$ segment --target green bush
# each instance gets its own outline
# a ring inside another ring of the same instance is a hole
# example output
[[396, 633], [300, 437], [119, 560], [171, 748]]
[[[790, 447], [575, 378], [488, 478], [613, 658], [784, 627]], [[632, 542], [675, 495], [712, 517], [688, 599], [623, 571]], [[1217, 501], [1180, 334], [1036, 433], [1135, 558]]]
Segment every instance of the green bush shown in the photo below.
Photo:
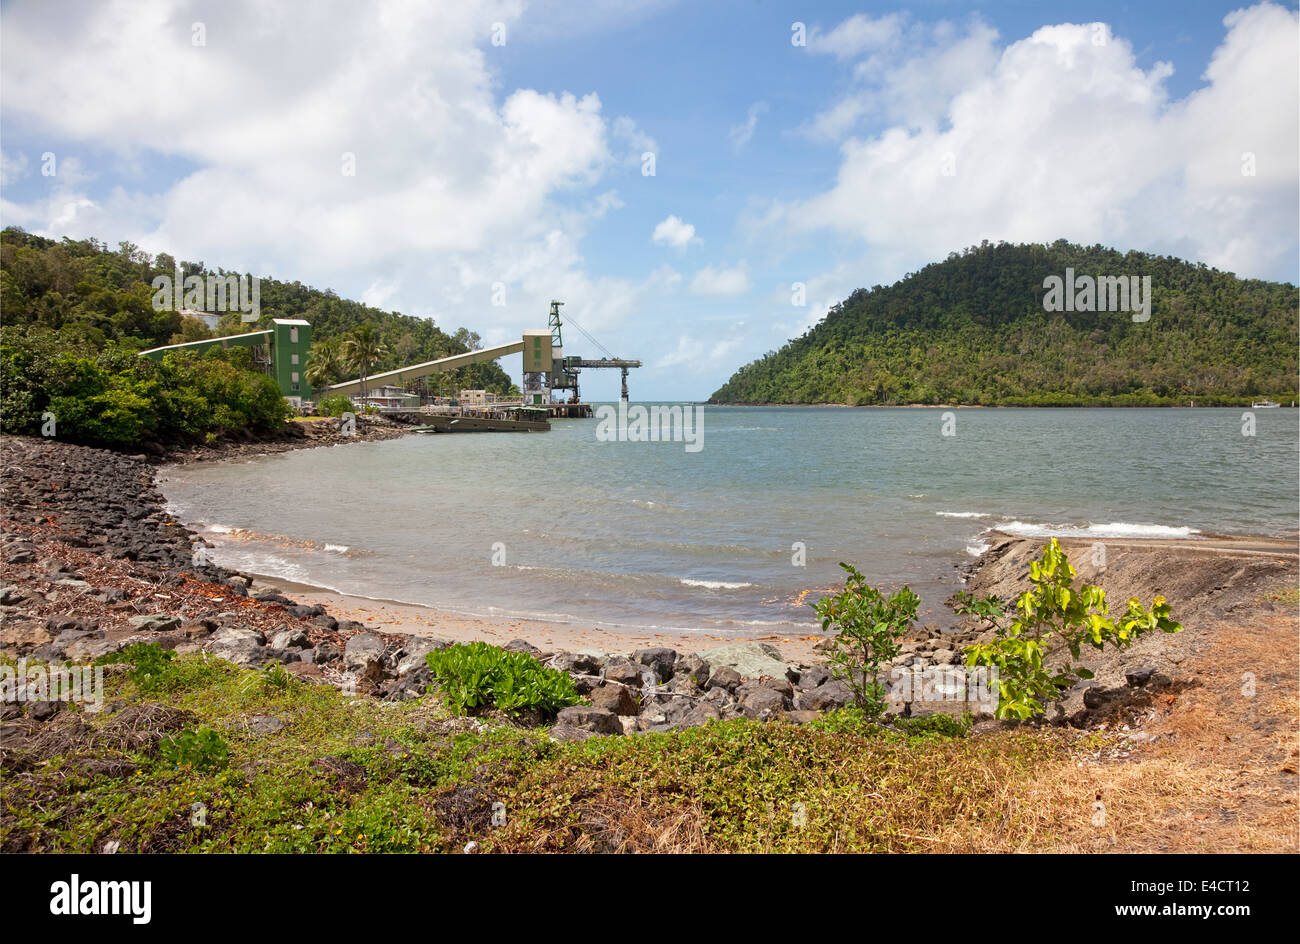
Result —
[[348, 412], [356, 412], [350, 398], [342, 394], [334, 394], [322, 398], [317, 405], [318, 412], [327, 416], [336, 417]]
[[[1111, 618], [1104, 589], [1086, 583], [1075, 589], [1073, 581], [1076, 571], [1054, 537], [1039, 560], [1031, 562], [1030, 579], [1032, 587], [1017, 599], [1013, 617], [1004, 603], [993, 596], [977, 600], [968, 591], [955, 595], [954, 609], [959, 614], [975, 616], [994, 630], [994, 641], [966, 648], [966, 665], [992, 667], [998, 669], [999, 701], [996, 717], [1025, 719], [1045, 712], [1045, 703], [1057, 700], [1079, 680], [1093, 678], [1092, 672], [1076, 664], [1083, 644], [1101, 650], [1108, 645], [1125, 649], [1140, 636], [1157, 629], [1167, 633], [1179, 632], [1182, 626], [1170, 617], [1171, 610], [1163, 596], [1156, 596], [1149, 611], [1135, 598], [1130, 598], [1124, 616]], [[1060, 655], [1062, 648], [1071, 657], [1055, 669], [1047, 668], [1047, 658]]]
[[163, 738], [159, 744], [160, 755], [164, 761], [178, 767], [186, 766], [198, 770], [215, 771], [226, 767], [229, 760], [229, 748], [221, 736], [211, 728], [185, 729], [174, 737]]
[[166, 685], [166, 679], [174, 653], [154, 643], [146, 643], [141, 642], [132, 645], [118, 652], [102, 656], [96, 660], [96, 664], [127, 663], [132, 666], [128, 676], [143, 691], [155, 692], [163, 689]]
[[828, 660], [835, 677], [844, 680], [853, 690], [857, 707], [873, 718], [884, 710], [884, 686], [878, 682], [879, 667], [897, 656], [901, 650], [899, 641], [915, 619], [920, 599], [910, 588], [904, 587], [887, 598], [877, 589], [867, 584], [863, 575], [852, 565], [840, 563], [848, 575], [841, 593], [826, 596], [812, 604], [824, 631], [836, 630]]
[[579, 703], [580, 698], [568, 673], [543, 667], [528, 654], [509, 652], [482, 642], [457, 644], [427, 654], [426, 661], [440, 686], [447, 706], [459, 714], [494, 706], [509, 715], [534, 710], [553, 716], [559, 709]]
[[67, 332], [36, 328], [26, 331], [7, 325], [0, 333], [0, 432], [41, 435], [45, 412], [54, 414], [56, 438], [95, 446], [129, 448], [151, 439], [167, 442], [213, 441], [217, 436], [237, 430], [270, 431], [285, 421], [288, 410], [275, 381], [253, 368], [248, 351], [212, 349], [204, 354], [170, 352], [157, 362], [112, 345], [94, 354]]
[[959, 738], [968, 736], [973, 724], [973, 718], [968, 712], [959, 717], [939, 714], [917, 717], [896, 719], [894, 725], [911, 736], [925, 736], [941, 738]]

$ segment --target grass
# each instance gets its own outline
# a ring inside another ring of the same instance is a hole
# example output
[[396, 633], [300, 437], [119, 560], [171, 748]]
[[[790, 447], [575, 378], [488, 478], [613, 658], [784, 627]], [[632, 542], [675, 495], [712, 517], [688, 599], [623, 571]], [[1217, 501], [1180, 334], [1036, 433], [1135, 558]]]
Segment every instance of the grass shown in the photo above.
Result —
[[[449, 716], [436, 696], [392, 704], [351, 696], [274, 671], [257, 672], [193, 653], [145, 676], [123, 665], [105, 667], [106, 708], [95, 715], [67, 707], [48, 721], [9, 720], [0, 783], [0, 850], [99, 853], [110, 840], [126, 852], [460, 852], [472, 839], [481, 851], [1076, 851], [1181, 847], [1187, 811], [1218, 810], [1223, 777], [1207, 782], [1206, 768], [1161, 750], [1146, 763], [1118, 760], [1119, 732], [1081, 732], [1028, 725], [971, 735], [967, 723], [947, 718], [914, 719], [897, 728], [880, 728], [850, 709], [802, 725], [736, 720], [681, 732], [554, 743], [544, 729]], [[1246, 843], [1256, 848], [1275, 848], [1285, 826], [1268, 827]], [[1105, 823], [1094, 821], [1098, 795], [1108, 804]], [[276, 731], [258, 733], [257, 720], [281, 721]], [[224, 748], [209, 754], [215, 736]]]

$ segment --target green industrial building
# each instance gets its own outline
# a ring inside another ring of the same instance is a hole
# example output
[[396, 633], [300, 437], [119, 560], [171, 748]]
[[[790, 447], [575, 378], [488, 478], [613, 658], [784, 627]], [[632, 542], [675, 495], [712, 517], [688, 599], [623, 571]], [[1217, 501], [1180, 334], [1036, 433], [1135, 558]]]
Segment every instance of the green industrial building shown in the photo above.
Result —
[[141, 355], [160, 360], [166, 353], [176, 351], [201, 353], [211, 348], [247, 347], [252, 349], [254, 365], [259, 367], [275, 380], [282, 394], [296, 407], [312, 399], [313, 391], [305, 376], [305, 367], [311, 343], [312, 331], [310, 323], [299, 319], [273, 319], [269, 329], [237, 335], [164, 346], [143, 351]]

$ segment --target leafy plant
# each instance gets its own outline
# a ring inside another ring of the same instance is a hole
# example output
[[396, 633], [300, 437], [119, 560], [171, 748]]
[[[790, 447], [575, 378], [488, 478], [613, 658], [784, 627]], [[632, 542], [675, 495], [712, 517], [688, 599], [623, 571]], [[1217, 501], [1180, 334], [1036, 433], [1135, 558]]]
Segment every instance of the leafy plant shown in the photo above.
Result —
[[[1025, 719], [1044, 713], [1046, 703], [1057, 700], [1079, 680], [1093, 678], [1092, 672], [1077, 664], [1084, 644], [1100, 651], [1108, 645], [1125, 649], [1141, 635], [1156, 630], [1173, 634], [1183, 627], [1171, 618], [1169, 606], [1163, 596], [1156, 596], [1149, 611], [1135, 597], [1128, 600], [1126, 612], [1119, 618], [1111, 618], [1104, 589], [1085, 583], [1076, 589], [1073, 579], [1077, 572], [1054, 537], [1044, 550], [1041, 560], [1032, 561], [1029, 578], [1032, 586], [1017, 599], [1013, 616], [996, 596], [976, 599], [968, 592], [957, 593], [954, 605], [956, 613], [978, 617], [994, 630], [995, 640], [966, 648], [966, 665], [998, 669], [999, 703], [996, 717]], [[1045, 665], [1047, 658], [1068, 651], [1069, 658], [1053, 669]]]
[[163, 738], [159, 743], [160, 756], [167, 762], [175, 766], [212, 771], [225, 768], [229, 760], [229, 748], [223, 739], [214, 729], [206, 728], [186, 729], [174, 737]]
[[164, 649], [156, 643], [141, 643], [132, 644], [119, 652], [103, 656], [96, 660], [96, 664], [127, 663], [133, 665], [127, 676], [143, 691], [156, 691], [163, 687], [166, 675], [174, 655], [172, 651]]
[[256, 672], [248, 675], [241, 684], [241, 691], [247, 694], [251, 693], [255, 690], [284, 692], [289, 690], [293, 687], [296, 680], [294, 676], [286, 670], [280, 662], [271, 661]]
[[458, 644], [426, 654], [426, 661], [441, 689], [448, 706], [459, 714], [493, 706], [511, 715], [535, 709], [552, 716], [562, 708], [576, 704], [580, 700], [572, 679], [567, 673], [544, 667], [526, 653], [512, 653], [482, 642]]
[[334, 394], [323, 397], [319, 402], [317, 408], [320, 413], [327, 416], [335, 417], [347, 412], [352, 412], [356, 409], [348, 396], [341, 394]]
[[834, 676], [846, 682], [853, 689], [856, 705], [872, 718], [878, 716], [884, 709], [884, 687], [878, 681], [879, 666], [897, 656], [901, 650], [899, 641], [915, 619], [920, 600], [912, 590], [905, 586], [888, 597], [866, 583], [865, 577], [852, 565], [840, 563], [847, 574], [844, 589], [838, 594], [826, 596], [811, 605], [820, 619], [823, 631], [836, 630], [829, 659]]

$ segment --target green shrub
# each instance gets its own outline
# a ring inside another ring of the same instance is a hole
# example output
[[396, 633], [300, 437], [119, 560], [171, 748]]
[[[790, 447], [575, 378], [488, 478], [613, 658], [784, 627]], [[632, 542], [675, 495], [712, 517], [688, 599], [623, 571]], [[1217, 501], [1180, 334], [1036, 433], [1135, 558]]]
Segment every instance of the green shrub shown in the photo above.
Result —
[[552, 716], [561, 709], [578, 703], [580, 699], [570, 676], [566, 673], [544, 667], [528, 654], [509, 652], [482, 642], [458, 644], [426, 654], [426, 661], [440, 686], [447, 705], [458, 714], [494, 706], [510, 715], [535, 710]]
[[318, 412], [327, 416], [336, 417], [348, 412], [356, 412], [350, 398], [342, 394], [333, 394], [322, 398], [317, 405]]
[[[1167, 633], [1179, 632], [1182, 626], [1170, 617], [1170, 608], [1163, 596], [1156, 596], [1149, 611], [1135, 598], [1129, 599], [1126, 613], [1118, 619], [1110, 617], [1105, 591], [1094, 585], [1073, 586], [1074, 570], [1056, 538], [1045, 548], [1041, 559], [1031, 562], [1030, 581], [1033, 586], [1016, 600], [1014, 617], [1008, 612], [1005, 603], [992, 596], [977, 600], [968, 591], [955, 595], [954, 611], [983, 620], [995, 633], [994, 641], [966, 648], [966, 665], [992, 667], [998, 669], [999, 701], [996, 717], [1025, 719], [1045, 712], [1045, 703], [1057, 700], [1080, 679], [1092, 678], [1092, 672], [1076, 664], [1083, 644], [1102, 650], [1109, 644], [1117, 648], [1128, 648], [1137, 637], [1157, 629]], [[1058, 655], [1062, 647], [1071, 657], [1054, 670], [1044, 665], [1049, 656]]]
[[41, 434], [45, 411], [54, 414], [57, 439], [110, 448], [130, 448], [149, 438], [164, 441], [210, 441], [220, 434], [236, 430], [270, 431], [286, 420], [288, 409], [274, 380], [253, 368], [247, 349], [213, 349], [203, 354], [171, 352], [158, 361], [140, 357], [113, 344], [96, 354], [79, 341], [65, 342], [64, 333], [35, 328], [26, 333], [7, 325], [0, 332], [0, 431], [31, 435]]
[[174, 737], [163, 738], [159, 743], [160, 755], [164, 761], [178, 767], [186, 766], [198, 770], [214, 771], [224, 769], [229, 762], [229, 749], [223, 738], [211, 728], [185, 729]]
[[128, 677], [143, 691], [159, 691], [164, 687], [171, 661], [175, 655], [172, 651], [164, 649], [156, 643], [141, 643], [134, 644], [116, 653], [105, 655], [96, 660], [96, 664], [125, 663], [133, 665]]
[[848, 575], [841, 593], [825, 596], [811, 605], [820, 619], [823, 631], [836, 630], [828, 660], [834, 675], [847, 683], [853, 690], [857, 707], [874, 719], [884, 709], [884, 686], [878, 682], [879, 666], [897, 656], [901, 650], [899, 641], [915, 619], [920, 599], [910, 588], [904, 587], [887, 598], [878, 590], [866, 584], [864, 576], [852, 565], [840, 563]]

